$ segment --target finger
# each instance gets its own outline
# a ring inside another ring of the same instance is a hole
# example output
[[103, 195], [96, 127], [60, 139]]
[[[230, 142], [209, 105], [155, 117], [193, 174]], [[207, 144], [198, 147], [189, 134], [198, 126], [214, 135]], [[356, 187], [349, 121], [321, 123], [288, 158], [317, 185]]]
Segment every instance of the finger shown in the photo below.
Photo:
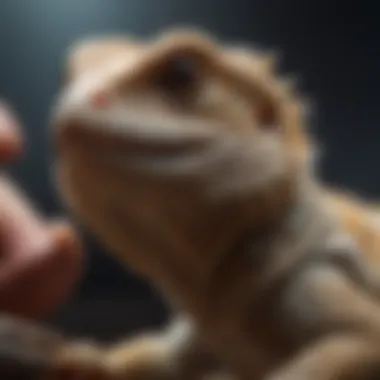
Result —
[[0, 249], [3, 253], [0, 257], [0, 307], [18, 314], [36, 318], [44, 317], [57, 309], [71, 293], [82, 272], [82, 261], [83, 257], [81, 244], [79, 238], [69, 223], [62, 220], [48, 222], [39, 214], [37, 210], [10, 178], [0, 177]]
[[47, 254], [45, 265], [43, 266], [44, 276], [44, 280], [47, 284], [51, 283], [53, 285], [47, 287], [44, 291], [42, 295], [45, 302], [45, 307], [40, 310], [41, 315], [47, 315], [62, 305], [71, 295], [75, 290], [77, 285], [82, 278], [84, 266], [84, 252], [83, 245], [79, 237], [71, 225], [66, 221], [58, 220], [50, 224], [50, 235], [52, 239], [52, 244], [53, 250]]
[[66, 251], [74, 253], [78, 253], [82, 251], [82, 242], [78, 234], [67, 220], [63, 219], [57, 219], [49, 223], [51, 224], [49, 228], [53, 239], [53, 243], [55, 250], [60, 251]]
[[13, 314], [35, 319], [43, 319], [55, 312], [67, 299], [72, 293], [81, 276], [83, 267], [83, 253], [80, 241], [74, 230], [67, 222], [60, 220], [51, 223], [46, 229], [47, 245], [39, 247], [39, 251], [28, 251], [21, 257], [13, 256], [4, 260], [0, 266], [0, 310], [5, 310]]
[[12, 109], [5, 103], [0, 103], [0, 163], [7, 161], [14, 158], [19, 155], [22, 149], [23, 141], [22, 142], [20, 123], [17, 119]]
[[23, 255], [27, 252], [45, 251], [51, 240], [47, 231], [47, 225], [35, 208], [27, 199], [25, 195], [13, 182], [10, 178], [4, 176], [0, 178], [0, 240], [2, 255]]

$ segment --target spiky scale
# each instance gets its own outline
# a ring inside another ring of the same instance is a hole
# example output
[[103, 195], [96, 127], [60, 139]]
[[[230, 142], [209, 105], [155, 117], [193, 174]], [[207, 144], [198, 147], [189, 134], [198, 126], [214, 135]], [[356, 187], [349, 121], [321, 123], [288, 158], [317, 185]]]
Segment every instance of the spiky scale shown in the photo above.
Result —
[[272, 51], [265, 53], [262, 58], [262, 63], [264, 70], [268, 72], [268, 73], [275, 74], [279, 65], [281, 58], [279, 53], [275, 51]]

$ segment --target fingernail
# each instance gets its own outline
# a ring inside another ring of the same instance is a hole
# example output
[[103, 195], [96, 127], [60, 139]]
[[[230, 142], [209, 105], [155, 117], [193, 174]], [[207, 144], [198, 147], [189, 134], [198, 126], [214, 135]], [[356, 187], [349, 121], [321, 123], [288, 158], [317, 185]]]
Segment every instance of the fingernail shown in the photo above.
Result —
[[0, 156], [2, 159], [10, 157], [16, 155], [20, 152], [22, 143], [20, 133], [20, 128], [19, 123], [16, 118], [10, 106], [4, 103], [0, 102]]
[[16, 121], [13, 112], [10, 107], [4, 103], [0, 103], [0, 130], [3, 134], [3, 132], [10, 133], [15, 133], [16, 130], [18, 130], [17, 122]]

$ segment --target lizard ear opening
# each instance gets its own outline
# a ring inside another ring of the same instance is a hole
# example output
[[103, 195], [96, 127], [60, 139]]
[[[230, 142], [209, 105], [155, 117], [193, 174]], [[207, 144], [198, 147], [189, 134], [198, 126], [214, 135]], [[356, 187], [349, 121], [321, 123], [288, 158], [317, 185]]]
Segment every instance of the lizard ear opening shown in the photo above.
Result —
[[298, 78], [294, 76], [288, 76], [281, 78], [270, 78], [257, 90], [258, 94], [254, 102], [254, 113], [257, 123], [264, 129], [280, 129], [287, 119], [286, 115], [290, 112], [292, 114], [303, 115], [307, 109], [307, 104], [297, 89]]
[[279, 113], [277, 108], [273, 101], [274, 100], [264, 98], [256, 101], [253, 107], [253, 111], [255, 119], [260, 128], [269, 130], [273, 129], [277, 129], [279, 125]]
[[243, 46], [232, 46], [227, 49], [223, 57], [232, 71], [239, 76], [239, 83], [248, 90], [248, 96], [251, 100], [252, 104], [252, 113], [257, 124], [264, 129], [276, 129], [280, 126], [279, 103], [273, 91], [273, 79], [278, 69], [280, 57], [278, 53], [273, 51], [266, 52], [261, 50]]

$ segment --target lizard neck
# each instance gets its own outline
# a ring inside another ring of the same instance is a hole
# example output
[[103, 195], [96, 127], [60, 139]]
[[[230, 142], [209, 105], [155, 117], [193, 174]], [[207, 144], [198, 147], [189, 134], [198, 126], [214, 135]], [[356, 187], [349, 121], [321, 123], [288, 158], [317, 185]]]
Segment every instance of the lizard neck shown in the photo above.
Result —
[[[277, 208], [273, 207], [274, 198], [271, 203], [268, 192], [262, 199], [255, 218], [248, 214], [240, 215], [225, 212], [223, 220], [215, 230], [207, 230], [207, 235], [212, 243], [207, 248], [199, 246], [199, 251], [192, 252], [199, 267], [184, 266], [183, 270], [167, 271], [162, 279], [154, 280], [173, 304], [174, 308], [187, 311], [190, 315], [200, 318], [200, 324], [215, 325], [217, 320], [226, 328], [225, 323], [235, 324], [237, 318], [243, 314], [242, 310], [260, 290], [261, 283], [266, 285], [271, 279], [298, 259], [295, 247], [300, 247], [301, 253], [307, 252], [309, 246], [313, 245], [320, 235], [324, 233], [326, 219], [318, 186], [314, 181], [307, 180], [289, 189], [285, 198], [285, 183], [283, 190], [284, 199], [280, 202], [277, 191]], [[265, 200], [272, 207], [264, 213]], [[227, 310], [233, 311], [236, 315], [226, 315]]]

